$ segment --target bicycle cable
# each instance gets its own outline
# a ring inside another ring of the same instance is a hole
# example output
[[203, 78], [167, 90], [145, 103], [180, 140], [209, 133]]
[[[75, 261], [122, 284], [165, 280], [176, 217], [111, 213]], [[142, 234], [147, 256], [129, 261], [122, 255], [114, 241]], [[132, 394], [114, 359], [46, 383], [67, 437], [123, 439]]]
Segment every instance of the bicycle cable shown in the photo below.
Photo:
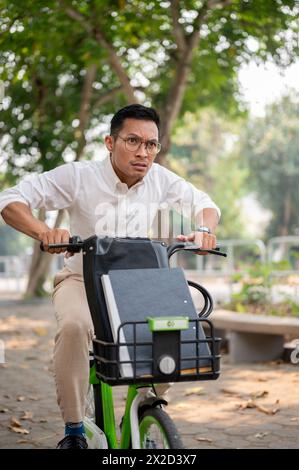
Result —
[[201, 293], [205, 303], [201, 311], [196, 313], [199, 318], [207, 318], [211, 313], [213, 309], [213, 300], [209, 292], [202, 286], [201, 285], [194, 282], [188, 280], [188, 285], [196, 289]]

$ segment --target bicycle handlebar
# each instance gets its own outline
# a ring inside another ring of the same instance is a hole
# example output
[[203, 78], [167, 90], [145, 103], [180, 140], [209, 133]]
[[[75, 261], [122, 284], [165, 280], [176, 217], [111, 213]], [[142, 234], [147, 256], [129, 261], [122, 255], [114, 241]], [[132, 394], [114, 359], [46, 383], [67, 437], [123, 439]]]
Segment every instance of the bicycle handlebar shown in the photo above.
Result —
[[196, 253], [208, 253], [225, 257], [227, 257], [226, 253], [220, 251], [220, 247], [218, 246], [217, 245], [215, 249], [203, 249], [200, 247], [191, 242], [177, 242], [168, 246], [167, 249], [168, 258], [170, 259], [171, 256], [175, 253], [179, 251], [184, 251]]
[[[49, 249], [62, 248], [67, 248], [67, 251], [70, 252], [74, 253], [79, 252], [83, 249], [84, 241], [78, 236], [73, 236], [69, 238], [69, 242], [67, 243], [49, 244], [48, 247]], [[41, 251], [45, 251], [44, 248], [43, 241], [42, 243], [41, 241], [40, 246]]]
[[[167, 248], [168, 259], [175, 253], [179, 251], [184, 251], [196, 253], [208, 253], [225, 257], [227, 257], [227, 253], [221, 252], [219, 246], [214, 249], [203, 249], [197, 246], [190, 242], [176, 242], [171, 244]], [[71, 236], [68, 243], [49, 244], [48, 247], [49, 249], [62, 248], [66, 248], [68, 252], [75, 253], [79, 253], [83, 249], [84, 245], [84, 241], [78, 236]], [[44, 251], [43, 243], [40, 244], [40, 250]]]

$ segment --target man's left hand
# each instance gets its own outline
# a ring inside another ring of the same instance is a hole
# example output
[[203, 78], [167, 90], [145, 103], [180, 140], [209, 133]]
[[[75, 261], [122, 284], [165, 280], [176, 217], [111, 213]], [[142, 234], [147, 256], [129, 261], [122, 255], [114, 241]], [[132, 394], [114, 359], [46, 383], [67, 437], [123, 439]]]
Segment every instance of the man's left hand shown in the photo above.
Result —
[[[181, 235], [177, 236], [177, 239], [181, 241], [189, 242], [193, 242], [194, 244], [198, 246], [202, 249], [215, 249], [216, 247], [216, 237], [214, 234], [210, 234], [206, 232], [202, 232], [196, 231], [194, 232], [193, 232], [188, 235]], [[201, 255], [205, 255], [209, 253], [206, 252], [202, 252], [197, 254]]]

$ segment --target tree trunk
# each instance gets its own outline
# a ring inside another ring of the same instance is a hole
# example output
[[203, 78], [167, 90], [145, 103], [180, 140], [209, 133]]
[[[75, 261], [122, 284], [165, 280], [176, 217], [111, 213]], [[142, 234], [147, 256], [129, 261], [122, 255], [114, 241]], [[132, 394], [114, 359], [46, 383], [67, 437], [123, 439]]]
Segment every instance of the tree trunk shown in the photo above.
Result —
[[289, 233], [292, 208], [292, 201], [291, 197], [290, 192], [287, 192], [284, 199], [284, 210], [282, 218], [282, 223], [280, 226], [279, 231], [279, 235], [282, 236], [287, 236]]
[[169, 151], [171, 143], [171, 133], [174, 125], [180, 113], [187, 85], [188, 74], [190, 70], [194, 51], [199, 44], [200, 38], [200, 32], [202, 24], [207, 13], [208, 4], [205, 2], [201, 8], [193, 25], [194, 29], [193, 33], [187, 38], [184, 33], [182, 27], [179, 23], [179, 18], [178, 11], [180, 2], [176, 1], [171, 4], [173, 11], [173, 20], [174, 32], [176, 39], [178, 51], [178, 56], [173, 80], [171, 84], [164, 108], [160, 111], [161, 119], [161, 137], [162, 149], [156, 161], [162, 165], [167, 167], [166, 156]]
[[[292, 201], [291, 197], [290, 192], [287, 192], [284, 199], [283, 208], [282, 220], [278, 230], [279, 236], [284, 237], [288, 235], [289, 233], [289, 227], [291, 218], [292, 206]], [[287, 255], [288, 247], [286, 243], [282, 242], [280, 243], [279, 254], [280, 260], [286, 259]]]
[[[25, 295], [27, 297], [31, 297], [35, 296], [40, 297], [46, 294], [43, 286], [52, 263], [53, 255], [41, 252], [38, 241], [34, 245], [34, 250], [29, 275], [28, 283]], [[78, 144], [76, 153], [75, 162], [81, 159], [86, 143], [84, 132], [88, 122], [90, 114], [90, 103], [92, 96], [92, 86], [96, 76], [96, 66], [92, 63], [87, 69], [83, 85], [79, 113], [79, 127], [75, 136]], [[64, 213], [63, 210], [58, 212], [54, 227], [58, 228], [62, 221]], [[43, 218], [40, 220], [45, 220], [45, 212], [42, 208], [39, 212], [39, 218]]]
[[[187, 79], [191, 64], [193, 52], [199, 43], [201, 26], [209, 8], [217, 6], [219, 2], [213, 3], [205, 0], [199, 10], [198, 15], [193, 24], [194, 30], [192, 34], [188, 37], [184, 35], [182, 27], [179, 22], [179, 2], [175, 1], [171, 3], [173, 9], [172, 13], [174, 26], [174, 34], [177, 40], [178, 52], [178, 58], [175, 70], [175, 75], [166, 101], [166, 105], [161, 115], [161, 120], [162, 124], [161, 133], [162, 149], [156, 160], [159, 163], [164, 166], [168, 166], [166, 156], [170, 148], [170, 138], [172, 129], [181, 109], [182, 104], [187, 84]], [[85, 29], [98, 43], [102, 47], [108, 52], [108, 62], [118, 77], [122, 88], [126, 96], [128, 103], [134, 103], [138, 102], [128, 76], [127, 73], [113, 47], [107, 40], [100, 28], [91, 28], [82, 14], [69, 6], [65, 7], [63, 2], [59, 2], [67, 15], [80, 23]], [[79, 160], [86, 144], [85, 140], [84, 131], [88, 122], [90, 101], [92, 94], [92, 86], [96, 72], [96, 67], [92, 64], [87, 71], [83, 88], [82, 93], [79, 116], [80, 124], [77, 134], [76, 139], [78, 143], [76, 160]], [[44, 282], [47, 273], [51, 263], [51, 255], [43, 254], [42, 257], [37, 243], [34, 250], [32, 263], [26, 295], [31, 295], [38, 294], [38, 289]], [[220, 4], [230, 3], [230, 0], [220, 2]], [[59, 226], [56, 221], [55, 226]]]

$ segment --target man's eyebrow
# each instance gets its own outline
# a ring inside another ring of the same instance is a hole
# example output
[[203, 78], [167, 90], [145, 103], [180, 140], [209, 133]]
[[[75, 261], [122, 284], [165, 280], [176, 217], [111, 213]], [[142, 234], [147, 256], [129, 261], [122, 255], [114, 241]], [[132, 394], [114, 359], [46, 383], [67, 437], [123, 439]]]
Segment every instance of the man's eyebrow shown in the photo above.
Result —
[[[141, 139], [143, 138], [137, 134], [133, 133], [129, 133], [128, 135], [127, 133], [127, 137], [137, 137]], [[146, 139], [149, 141], [153, 141], [158, 142], [158, 139], [154, 137], [152, 138]]]

